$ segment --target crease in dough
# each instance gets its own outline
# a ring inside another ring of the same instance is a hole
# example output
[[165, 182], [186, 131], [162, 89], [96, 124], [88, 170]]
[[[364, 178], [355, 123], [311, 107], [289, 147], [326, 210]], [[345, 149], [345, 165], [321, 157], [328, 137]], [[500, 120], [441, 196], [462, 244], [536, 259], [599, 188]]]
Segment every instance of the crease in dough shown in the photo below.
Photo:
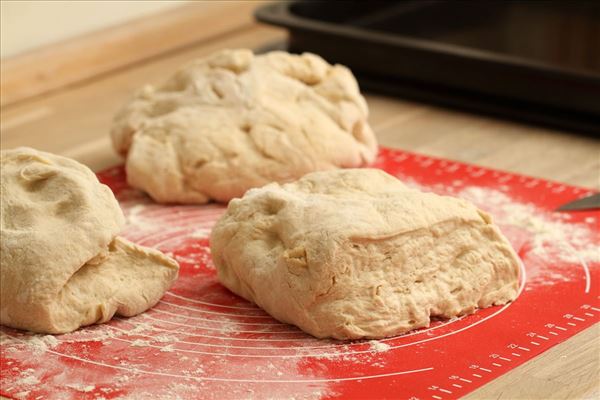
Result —
[[131, 316], [141, 313], [155, 304], [178, 276], [178, 264], [158, 251], [140, 246], [116, 236], [124, 224], [123, 214], [111, 190], [100, 182], [91, 170], [73, 160], [28, 148], [1, 151], [0, 323], [10, 327], [46, 333], [65, 333], [89, 324], [106, 322], [114, 315]]

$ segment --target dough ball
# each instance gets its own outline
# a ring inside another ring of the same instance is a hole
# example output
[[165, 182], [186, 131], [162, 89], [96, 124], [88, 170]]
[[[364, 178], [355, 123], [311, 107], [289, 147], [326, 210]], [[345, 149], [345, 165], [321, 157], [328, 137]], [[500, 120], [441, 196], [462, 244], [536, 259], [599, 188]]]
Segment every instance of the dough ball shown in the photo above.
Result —
[[293, 55], [285, 52], [271, 52], [264, 55], [254, 55], [249, 49], [221, 51], [183, 67], [161, 86], [144, 86], [116, 116], [111, 134], [115, 149], [126, 157], [126, 170], [130, 185], [145, 191], [157, 202], [205, 203], [212, 199], [224, 202], [243, 195], [247, 189], [273, 182], [293, 181], [310, 172], [345, 167], [358, 167], [372, 162], [376, 156], [377, 144], [373, 133], [367, 122], [368, 107], [351, 72], [345, 66], [329, 64], [314, 54]]
[[211, 238], [212, 255], [221, 282], [233, 292], [257, 304], [278, 320], [295, 325], [317, 337], [343, 339], [379, 338], [397, 335], [414, 329], [428, 326], [433, 317], [449, 318], [473, 312], [477, 308], [503, 304], [515, 299], [518, 291], [519, 261], [512, 248], [488, 215], [465, 200], [409, 189], [395, 178], [377, 169], [346, 169], [311, 173], [295, 182], [282, 185], [276, 183], [248, 191], [243, 198], [231, 200], [226, 212], [214, 228]]
[[116, 236], [124, 224], [123, 214], [111, 190], [100, 182], [91, 170], [74, 160], [26, 148], [1, 151], [0, 323], [10, 327], [46, 333], [65, 333], [89, 324], [106, 322], [116, 313], [123, 316], [132, 316], [144, 311], [155, 304], [177, 276], [178, 266], [176, 262], [156, 250], [141, 247]]

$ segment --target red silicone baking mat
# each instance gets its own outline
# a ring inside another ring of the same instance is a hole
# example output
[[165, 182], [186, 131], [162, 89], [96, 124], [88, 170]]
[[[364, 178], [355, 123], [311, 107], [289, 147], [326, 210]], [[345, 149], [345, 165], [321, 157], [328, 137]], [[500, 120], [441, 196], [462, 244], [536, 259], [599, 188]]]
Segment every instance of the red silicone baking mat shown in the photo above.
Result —
[[599, 297], [598, 212], [558, 213], [551, 211], [560, 204], [590, 194], [585, 189], [395, 150], [382, 149], [376, 165], [420, 189], [465, 197], [492, 213], [523, 261], [520, 297], [510, 305], [482, 310], [466, 317], [432, 323], [431, 327], [386, 340], [346, 343], [315, 339], [290, 326], [276, 322], [259, 309], [227, 291], [217, 282], [208, 247], [210, 228], [225, 209], [221, 206], [158, 206], [126, 185], [121, 166], [99, 173], [100, 178], [114, 190], [129, 221], [123, 235], [138, 243], [156, 247], [174, 256], [181, 264], [180, 278], [153, 310], [131, 319], [118, 318], [107, 324], [60, 336], [30, 335], [2, 327], [1, 392], [5, 396], [27, 399], [247, 399], [318, 399], [322, 398], [367, 399], [400, 398], [441, 400], [460, 397], [536, 356], [597, 322], [600, 314]]

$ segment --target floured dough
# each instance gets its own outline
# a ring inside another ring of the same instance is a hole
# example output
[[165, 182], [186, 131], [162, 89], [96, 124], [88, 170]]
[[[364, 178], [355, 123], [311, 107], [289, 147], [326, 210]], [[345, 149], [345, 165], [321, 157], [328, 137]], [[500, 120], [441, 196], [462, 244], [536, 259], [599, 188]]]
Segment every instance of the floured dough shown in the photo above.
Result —
[[111, 133], [115, 149], [126, 157], [128, 183], [149, 193], [158, 202], [204, 203], [212, 199], [225, 202], [234, 197], [240, 197], [247, 189], [264, 185], [273, 181], [282, 182], [294, 180], [309, 172], [344, 167], [362, 166], [373, 161], [377, 151], [376, 139], [367, 122], [368, 107], [351, 72], [341, 65], [332, 66], [314, 54], [293, 55], [285, 52], [274, 52], [255, 56], [249, 49], [221, 51], [183, 67], [161, 86], [145, 86], [117, 115]]
[[473, 312], [477, 307], [505, 304], [516, 297], [518, 289], [519, 263], [514, 251], [488, 215], [467, 201], [409, 189], [392, 176], [376, 169], [350, 169], [311, 173], [296, 182], [282, 185], [276, 183], [248, 191], [243, 198], [230, 201], [226, 214], [217, 223], [211, 237], [212, 256], [221, 282], [235, 293], [257, 304], [278, 320], [293, 324], [318, 338], [331, 337], [338, 339], [381, 338], [428, 326], [432, 317], [448, 318]]
[[123, 316], [132, 316], [144, 311], [155, 304], [175, 279], [178, 271], [177, 263], [156, 250], [141, 247], [116, 236], [124, 224], [123, 214], [114, 196], [108, 187], [100, 183], [91, 170], [74, 160], [26, 148], [1, 151], [1, 204], [0, 323], [11, 327], [46, 333], [65, 333], [85, 325], [106, 322], [116, 313]]

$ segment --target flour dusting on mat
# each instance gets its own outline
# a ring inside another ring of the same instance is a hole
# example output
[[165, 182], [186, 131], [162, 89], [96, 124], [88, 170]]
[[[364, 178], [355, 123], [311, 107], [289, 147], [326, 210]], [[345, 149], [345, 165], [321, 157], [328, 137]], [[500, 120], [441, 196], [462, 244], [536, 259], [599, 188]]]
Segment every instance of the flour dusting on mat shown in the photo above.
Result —
[[95, 385], [87, 385], [76, 383], [72, 384], [66, 384], [65, 386], [69, 388], [73, 389], [77, 391], [86, 393], [91, 392], [95, 389]]
[[175, 351], [175, 349], [173, 345], [171, 344], [166, 346], [165, 346], [160, 349], [161, 352], [171, 352]]
[[36, 376], [36, 372], [33, 368], [29, 368], [24, 370], [19, 374], [19, 378], [15, 381], [16, 385], [29, 386], [36, 385], [40, 383], [40, 379]]
[[132, 342], [131, 341], [131, 346], [136, 347], [145, 347], [149, 345], [151, 343], [149, 342], [150, 341], [137, 339]]
[[512, 244], [516, 252], [527, 259], [528, 273], [528, 282], [537, 285], [550, 285], [558, 281], [568, 282], [576, 279], [581, 270], [576, 268], [557, 269], [558, 265], [574, 265], [587, 267], [587, 264], [600, 262], [600, 250], [597, 245], [599, 234], [598, 228], [600, 221], [595, 217], [588, 217], [582, 222], [573, 221], [570, 213], [548, 211], [534, 204], [516, 200], [503, 190], [510, 189], [501, 185], [497, 188], [467, 185], [461, 180], [456, 180], [450, 185], [435, 184], [429, 187], [421, 184], [413, 179], [400, 177], [408, 186], [424, 191], [432, 191], [438, 194], [456, 196], [466, 199], [490, 214]]
[[201, 228], [193, 231], [190, 235], [190, 237], [195, 238], [206, 238], [210, 237], [211, 231], [210, 229], [206, 228]]
[[[464, 317], [432, 322], [431, 326], [397, 337], [373, 341], [342, 342], [312, 338], [295, 328], [272, 319], [262, 310], [227, 291], [217, 280], [208, 247], [210, 229], [226, 207], [214, 204], [203, 206], [164, 206], [152, 204], [147, 197], [127, 187], [122, 167], [99, 175], [115, 192], [128, 219], [124, 234], [130, 240], [158, 248], [173, 255], [181, 263], [180, 278], [157, 305], [144, 314], [130, 318], [118, 317], [103, 325], [94, 325], [60, 336], [26, 334], [6, 327], [0, 327], [0, 391], [4, 396], [34, 400], [69, 400], [84, 399], [107, 400], [163, 400], [201, 398], [208, 400], [267, 399], [315, 400], [332, 397], [345, 398], [386, 397], [391, 387], [399, 398], [431, 398], [430, 386], [448, 382], [448, 376], [474, 373], [469, 366], [475, 363], [492, 371], [495, 377], [511, 369], [515, 362], [495, 370], [489, 355], [502, 351], [510, 358], [506, 343], [520, 343], [526, 333], [532, 331], [542, 335], [548, 322], [563, 321], [558, 338], [567, 338], [593, 324], [597, 317], [589, 317], [600, 308], [593, 283], [589, 295], [584, 291], [586, 280], [581, 263], [560, 248], [562, 240], [577, 250], [578, 258], [588, 262], [592, 283], [598, 281], [597, 214], [587, 214], [585, 219], [542, 209], [543, 202], [528, 204], [512, 194], [522, 190], [477, 182], [463, 171], [467, 167], [448, 161], [383, 149], [380, 161], [385, 160], [385, 169], [407, 181], [400, 172], [420, 178], [422, 190], [464, 197], [491, 213], [523, 260], [527, 274], [525, 289], [517, 301], [506, 307], [492, 307]], [[493, 375], [485, 370], [481, 377], [460, 388], [448, 387], [455, 397], [462, 397]], [[468, 343], [470, 356], [480, 357], [466, 364], [461, 346], [454, 346], [467, 329], [474, 341]], [[521, 354], [520, 361], [531, 360], [539, 349], [533, 345]], [[586, 190], [568, 187], [569, 196], [584, 195]], [[571, 314], [583, 317], [569, 325], [563, 316]], [[544, 186], [539, 190], [553, 199], [551, 190]], [[569, 294], [568, 298], [557, 298], [556, 291]], [[532, 189], [523, 189], [523, 195], [531, 195]], [[556, 337], [547, 333], [550, 344]], [[443, 363], [431, 362], [442, 357]]]
[[[4, 346], [9, 345], [19, 347], [23, 347], [35, 354], [39, 355], [56, 346], [61, 342], [52, 335], [28, 334], [24, 335], [21, 340], [16, 340], [2, 332], [0, 332], [0, 344]], [[15, 347], [7, 347], [11, 349]]]
[[382, 352], [386, 351], [390, 349], [390, 347], [388, 344], [381, 342], [377, 340], [370, 340], [369, 342], [371, 350], [377, 352]]
[[[532, 234], [531, 247], [530, 251], [543, 258], [558, 257], [563, 261], [577, 263], [583, 260], [587, 262], [600, 261], [600, 252], [594, 242], [594, 235], [598, 235], [586, 224], [569, 222], [570, 214], [558, 212], [550, 213], [539, 208], [532, 204], [519, 203], [500, 191], [492, 189], [479, 187], [468, 187], [458, 192], [459, 196], [471, 201], [492, 214], [497, 222], [501, 225], [510, 225], [524, 229]], [[597, 222], [592, 218], [587, 221], [593, 224]]]

